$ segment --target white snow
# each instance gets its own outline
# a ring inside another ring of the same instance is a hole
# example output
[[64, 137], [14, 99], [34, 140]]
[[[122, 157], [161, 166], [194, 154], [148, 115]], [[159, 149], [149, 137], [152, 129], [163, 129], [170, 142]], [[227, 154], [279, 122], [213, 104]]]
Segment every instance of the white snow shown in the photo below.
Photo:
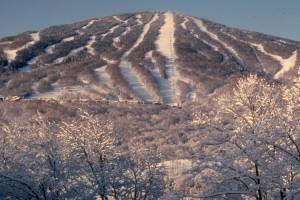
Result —
[[120, 69], [123, 76], [127, 81], [130, 87], [141, 100], [147, 102], [153, 102], [153, 100], [146, 88], [142, 83], [142, 82], [138, 74], [132, 69], [131, 64], [127, 60], [123, 60], [120, 64]]
[[116, 25], [111, 28], [110, 29], [107, 33], [103, 34], [102, 33], [102, 37], [106, 37], [108, 34], [112, 34], [120, 25], [118, 24]]
[[62, 62], [68, 58], [75, 55], [79, 52], [85, 49], [85, 46], [84, 46], [82, 47], [81, 47], [71, 50], [70, 53], [66, 56], [58, 58], [53, 62], [56, 64], [60, 63]]
[[107, 86], [111, 85], [111, 80], [109, 75], [106, 71], [107, 65], [106, 65], [104, 66], [103, 66], [99, 68], [95, 69], [95, 71], [98, 77], [100, 83], [104, 85], [108, 85]]
[[[168, 77], [168, 84], [170, 91], [164, 89], [164, 90], [161, 91], [162, 95], [163, 96], [168, 99], [168, 104], [175, 104], [179, 101], [176, 99], [180, 96], [180, 92], [177, 87], [177, 82], [180, 78], [176, 69], [175, 65], [175, 61], [177, 57], [175, 49], [175, 26], [174, 17], [172, 13], [171, 12], [167, 12], [163, 15], [165, 15], [165, 21], [164, 25], [160, 28], [160, 33], [156, 42], [157, 48], [167, 59], [166, 69], [166, 73]], [[162, 81], [162, 88], [164, 88], [165, 87], [163, 83]], [[170, 93], [172, 90], [171, 94]]]
[[93, 25], [97, 20], [92, 20], [90, 21], [89, 21], [87, 25], [83, 26], [81, 29], [85, 30], [86, 29]]
[[28, 48], [33, 45], [40, 40], [40, 37], [39, 32], [35, 32], [37, 33], [32, 33], [30, 34], [31, 38], [31, 41], [20, 47], [15, 49], [5, 49], [4, 52], [7, 56], [8, 60], [11, 61], [15, 59], [17, 55], [17, 52], [24, 49]]
[[170, 12], [166, 12], [165, 15], [165, 22], [163, 26], [162, 26], [160, 30], [160, 34], [157, 41], [156, 42], [158, 49], [163, 55], [170, 59], [175, 59], [177, 58], [174, 46], [175, 40], [175, 26], [174, 17], [172, 13]]
[[51, 54], [55, 52], [54, 51], [56, 44], [55, 44], [48, 46], [45, 50], [47, 54]]
[[118, 17], [120, 16], [113, 16], [114, 19], [120, 22], [126, 22], [120, 18]]
[[282, 75], [290, 70], [296, 66], [297, 59], [298, 55], [298, 51], [296, 49], [290, 57], [285, 59], [282, 57], [278, 55], [277, 55], [267, 52], [262, 44], [247, 42], [251, 45], [255, 47], [260, 51], [266, 55], [270, 56], [272, 58], [280, 63], [282, 67], [274, 76], [275, 79], [279, 79]]
[[143, 82], [140, 77], [135, 70], [132, 69], [131, 63], [127, 61], [127, 57], [135, 48], [139, 46], [142, 41], [143, 41], [145, 36], [148, 32], [150, 28], [150, 25], [159, 18], [158, 14], [155, 14], [151, 21], [144, 26], [142, 34], [139, 37], [133, 46], [126, 52], [124, 54], [121, 60], [120, 66], [121, 72], [124, 77], [127, 81], [130, 86], [140, 99], [147, 102], [151, 102], [153, 100], [151, 96], [148, 92], [146, 87], [143, 84]]
[[140, 26], [141, 25], [144, 23], [140, 20], [142, 19], [142, 15], [141, 14], [137, 14], [139, 15], [136, 15], [137, 20], [136, 20]]
[[[293, 54], [288, 58], [284, 59], [283, 57], [267, 52], [262, 44], [259, 44], [242, 40], [228, 33], [222, 32], [225, 34], [231, 37], [236, 40], [246, 43], [254, 47], [264, 54], [272, 58], [280, 63], [282, 67], [274, 76], [275, 79], [279, 79], [282, 75], [290, 70], [296, 66], [298, 51], [297, 50], [293, 52]], [[260, 62], [261, 62], [258, 56], [257, 57]]]
[[4, 45], [11, 44], [13, 42], [11, 41], [2, 41], [4, 42], [0, 42], [0, 45]]
[[168, 176], [169, 176], [173, 178], [177, 176], [182, 176], [183, 173], [187, 171], [192, 169], [194, 165], [194, 162], [192, 160], [188, 159], [178, 159], [176, 160], [171, 160], [165, 161], [161, 163], [166, 169]]
[[205, 25], [204, 24], [202, 20], [194, 18], [194, 20], [196, 24], [199, 28], [199, 29], [207, 34], [213, 39], [217, 41], [224, 46], [227, 50], [233, 54], [239, 63], [240, 65], [244, 65], [244, 63], [240, 56], [238, 54], [236, 50], [228, 44], [220, 39], [215, 33], [209, 31]]
[[185, 17], [184, 16], [184, 21], [180, 24], [183, 29], [187, 30], [187, 26], [186, 25], [188, 21], [189, 23], [189, 19]]
[[143, 42], [145, 36], [148, 32], [150, 28], [150, 25], [159, 18], [158, 14], [155, 14], [153, 18], [152, 18], [150, 22], [149, 22], [144, 26], [142, 34], [141, 34], [135, 43], [124, 55], [124, 57], [127, 57], [135, 48], [139, 46], [141, 42]]
[[94, 35], [90, 37], [90, 39], [85, 47], [86, 47], [89, 54], [94, 55], [96, 54], [96, 52], [94, 48], [92, 46], [96, 41], [96, 35], [95, 37]]
[[74, 40], [74, 36], [71, 37], [65, 38], [64, 37], [63, 42], [73, 41]]

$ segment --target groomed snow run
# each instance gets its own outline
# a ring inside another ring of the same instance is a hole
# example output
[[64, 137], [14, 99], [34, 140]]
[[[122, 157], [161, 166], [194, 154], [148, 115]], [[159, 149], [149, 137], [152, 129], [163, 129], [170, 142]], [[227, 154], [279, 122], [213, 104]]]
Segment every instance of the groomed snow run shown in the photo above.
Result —
[[126, 22], [120, 18], [118, 17], [120, 16], [113, 16], [113, 18], [117, 21], [122, 22]]
[[103, 66], [94, 70], [95, 71], [99, 81], [101, 84], [109, 86], [111, 85], [111, 80], [109, 75], [106, 71], [107, 65]]
[[90, 39], [87, 44], [86, 47], [89, 54], [94, 55], [96, 54], [96, 52], [94, 48], [92, 46], [96, 41], [96, 35], [95, 37], [94, 35], [90, 37]]
[[175, 49], [175, 25], [173, 13], [169, 12], [167, 12], [163, 15], [165, 15], [165, 21], [164, 25], [160, 28], [160, 33], [156, 42], [157, 49], [167, 58], [166, 71], [167, 76], [168, 78], [167, 80], [171, 91], [166, 90], [162, 90], [164, 85], [160, 85], [162, 86], [161, 90], [162, 96], [168, 97], [168, 104], [171, 105], [178, 103], [177, 97], [178, 98], [180, 94], [180, 92], [177, 88], [177, 82], [180, 78], [176, 69], [175, 65], [175, 61], [177, 57]]
[[136, 48], [140, 45], [140, 43], [144, 41], [144, 38], [145, 36], [148, 32], [150, 28], [150, 25], [159, 18], [158, 14], [155, 14], [149, 23], [148, 23], [144, 26], [142, 34], [140, 36], [135, 43], [124, 55], [126, 57]]
[[11, 61], [15, 59], [17, 55], [17, 52], [24, 49], [28, 48], [33, 45], [40, 40], [40, 37], [39, 32], [35, 32], [37, 33], [32, 33], [30, 34], [31, 38], [31, 41], [20, 47], [15, 49], [8, 49], [4, 50], [4, 52], [7, 56], [8, 60]]
[[137, 14], [139, 15], [136, 15], [137, 20], [136, 20], [139, 25], [142, 25], [144, 23], [140, 20], [142, 19], [142, 15], [141, 14]]
[[[296, 66], [297, 59], [298, 55], [298, 51], [297, 50], [293, 52], [293, 53], [290, 57], [285, 59], [278, 55], [277, 55], [267, 52], [262, 44], [259, 44], [239, 39], [233, 35], [229, 34], [230, 33], [223, 32], [223, 33], [232, 38], [238, 41], [243, 42], [250, 45], [254, 47], [261, 52], [266, 55], [272, 58], [280, 63], [282, 67], [274, 76], [275, 79], [279, 79], [282, 75], [290, 70]], [[261, 62], [258, 56], [256, 54], [256, 56], [260, 62], [261, 64]]]
[[225, 42], [220, 39], [215, 33], [209, 31], [205, 25], [204, 24], [202, 20], [195, 18], [193, 18], [195, 22], [199, 29], [207, 34], [213, 39], [220, 43], [223, 46], [230, 52], [234, 55], [240, 65], [244, 65], [244, 63], [240, 56], [238, 54], [236, 50]]
[[84, 30], [88, 28], [94, 24], [97, 20], [92, 20], [90, 21], [89, 21], [87, 25], [84, 26], [80, 29]]
[[165, 22], [163, 26], [161, 27], [159, 36], [157, 41], [156, 42], [158, 49], [163, 55], [170, 59], [175, 59], [177, 58], [174, 46], [175, 40], [175, 26], [174, 17], [172, 13], [171, 12], [167, 12], [163, 15], [165, 15]]
[[187, 26], [186, 25], [188, 21], [189, 23], [189, 19], [186, 17], [184, 17], [184, 21], [181, 23], [181, 27], [186, 30], [187, 30]]
[[120, 64], [120, 69], [123, 76], [126, 80], [128, 83], [130, 87], [141, 100], [147, 102], [153, 102], [153, 100], [152, 98], [145, 87], [140, 79], [138, 74], [132, 69], [131, 65], [132, 64], [125, 60], [123, 60]]
[[126, 52], [124, 54], [121, 60], [120, 66], [121, 72], [124, 77], [132, 89], [139, 98], [143, 101], [149, 102], [153, 102], [153, 100], [151, 96], [148, 92], [146, 87], [143, 84], [143, 82], [140, 77], [135, 70], [132, 69], [131, 63], [127, 61], [127, 56], [136, 48], [137, 48], [144, 39], [145, 36], [148, 32], [150, 28], [150, 25], [159, 18], [159, 14], [155, 14], [152, 18], [150, 22], [149, 22], [144, 26], [142, 34], [139, 37], [133, 46]]
[[296, 66], [297, 59], [298, 53], [298, 51], [297, 50], [293, 52], [293, 53], [289, 58], [285, 59], [278, 55], [272, 54], [266, 51], [263, 45], [262, 44], [250, 43], [250, 44], [254, 46], [260, 51], [266, 55], [267, 55], [278, 61], [281, 65], [282, 67], [274, 76], [275, 79], [279, 79], [282, 75], [290, 70]]

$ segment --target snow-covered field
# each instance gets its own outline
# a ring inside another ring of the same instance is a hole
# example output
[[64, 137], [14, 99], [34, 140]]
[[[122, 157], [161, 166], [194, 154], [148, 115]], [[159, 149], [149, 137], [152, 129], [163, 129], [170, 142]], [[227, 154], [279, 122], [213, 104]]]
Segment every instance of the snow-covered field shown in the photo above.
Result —
[[15, 49], [5, 49], [4, 52], [6, 54], [9, 61], [13, 61], [16, 57], [18, 52], [29, 47], [33, 45], [40, 40], [40, 36], [39, 34], [41, 33], [37, 32], [36, 33], [32, 33], [30, 34], [31, 38], [31, 41], [20, 47]]
[[96, 54], [95, 50], [92, 46], [96, 41], [96, 36], [92, 35], [94, 36], [91, 36], [89, 41], [88, 42], [86, 46], [88, 53], [92, 54], [90, 55], [95, 55]]
[[184, 21], [181, 23], [181, 27], [186, 30], [187, 30], [187, 26], [186, 25], [189, 21], [190, 20], [186, 17], [184, 17]]
[[131, 65], [127, 60], [123, 60], [120, 64], [121, 73], [128, 83], [130, 87], [141, 100], [147, 102], [153, 102], [153, 98], [151, 96], [148, 92], [146, 87], [143, 84], [142, 80], [141, 80], [139, 75], [132, 69]]
[[267, 52], [262, 44], [250, 43], [250, 44], [254, 46], [260, 51], [276, 60], [280, 63], [282, 67], [274, 76], [275, 79], [277, 79], [281, 77], [284, 73], [289, 71], [290, 70], [294, 67], [296, 66], [298, 52], [296, 51], [294, 51], [292, 55], [289, 58], [285, 59], [280, 56]]
[[193, 18], [196, 24], [199, 28], [202, 31], [209, 35], [210, 37], [218, 42], [230, 52], [233, 54], [239, 63], [239, 64], [244, 65], [244, 63], [243, 61], [236, 50], [228, 44], [220, 39], [216, 34], [208, 30], [206, 26], [204, 25], [203, 21], [199, 19]]
[[175, 49], [175, 23], [173, 13], [169, 12], [165, 12], [165, 21], [164, 25], [160, 28], [160, 33], [156, 42], [157, 48], [167, 59], [166, 70], [166, 75], [167, 73], [169, 83], [167, 84], [161, 84], [162, 88], [164, 88], [164, 85], [168, 85], [167, 90], [162, 90], [161, 92], [164, 97], [169, 100], [168, 104], [174, 104], [178, 103], [178, 98], [180, 94], [180, 90], [179, 92], [176, 86], [178, 79], [175, 61], [177, 57]]
[[[298, 52], [297, 50], [293, 52], [293, 54], [288, 58], [286, 58], [286, 59], [278, 55], [277, 55], [267, 52], [262, 44], [255, 43], [242, 40], [228, 33], [224, 32], [223, 33], [232, 38], [236, 40], [241, 42], [246, 43], [254, 47], [261, 52], [266, 55], [272, 58], [280, 63], [282, 67], [274, 76], [275, 79], [279, 79], [282, 75], [295, 67], [297, 62]], [[260, 60], [259, 57], [258, 60]]]
[[142, 34], [141, 34], [135, 43], [124, 55], [124, 57], [126, 57], [136, 48], [140, 45], [140, 43], [144, 41], [145, 36], [148, 32], [150, 28], [150, 25], [159, 18], [158, 14], [155, 14], [154, 16], [149, 23], [148, 23], [144, 26]]

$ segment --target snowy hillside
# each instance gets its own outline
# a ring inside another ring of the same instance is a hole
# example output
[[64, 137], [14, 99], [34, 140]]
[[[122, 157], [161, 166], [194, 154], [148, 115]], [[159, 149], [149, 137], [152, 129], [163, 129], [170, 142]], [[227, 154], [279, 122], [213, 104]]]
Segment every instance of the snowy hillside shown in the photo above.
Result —
[[246, 74], [254, 73], [280, 81], [290, 80], [300, 66], [300, 43], [272, 36], [231, 28], [199, 18], [168, 12], [143, 12], [111, 16], [99, 19], [92, 19], [72, 24], [50, 27], [43, 30], [32, 32], [26, 32], [18, 35], [0, 39], [0, 96], [22, 96], [28, 98], [40, 99], [75, 97], [119, 101], [150, 102], [178, 105], [187, 102], [198, 101], [221, 90], [223, 86], [229, 84], [237, 78]]

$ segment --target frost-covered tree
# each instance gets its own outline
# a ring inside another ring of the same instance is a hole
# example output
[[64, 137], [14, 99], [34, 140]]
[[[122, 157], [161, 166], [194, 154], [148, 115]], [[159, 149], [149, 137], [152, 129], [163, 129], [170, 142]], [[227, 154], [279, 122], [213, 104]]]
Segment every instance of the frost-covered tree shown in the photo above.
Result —
[[[201, 113], [196, 114], [197, 123], [202, 126], [206, 126], [210, 131], [211, 140], [210, 145], [203, 145], [207, 152], [203, 166], [203, 170], [209, 171], [208, 175], [203, 174], [203, 179], [211, 185], [207, 189], [207, 195], [214, 195], [210, 197], [220, 197], [224, 196], [233, 198], [242, 197], [248, 198], [253, 197], [257, 199], [279, 198], [284, 199], [288, 197], [292, 198], [297, 191], [293, 186], [296, 180], [292, 180], [298, 172], [297, 156], [289, 150], [291, 145], [295, 139], [291, 137], [288, 131], [297, 127], [296, 123], [290, 123], [295, 120], [287, 120], [292, 116], [285, 110], [291, 106], [298, 106], [295, 103], [290, 105], [291, 100], [285, 101], [282, 95], [282, 87], [271, 83], [254, 75], [251, 75], [245, 79], [241, 79], [237, 84], [233, 91], [218, 98], [218, 110], [208, 115]], [[294, 150], [298, 146], [294, 144]], [[214, 179], [214, 175], [219, 178]], [[296, 110], [292, 108], [289, 110]]]
[[2, 189], [0, 193], [0, 196], [9, 197], [13, 197], [17, 199], [62, 199], [67, 198], [68, 194], [66, 188], [66, 180], [67, 176], [66, 165], [64, 161], [62, 152], [61, 152], [57, 142], [56, 126], [54, 124], [44, 121], [39, 114], [36, 119], [32, 120], [25, 124], [20, 124], [16, 122], [12, 122], [8, 124], [2, 124], [1, 129], [1, 151], [0, 184]]
[[113, 129], [111, 122], [94, 115], [92, 115], [86, 112], [82, 112], [79, 120], [75, 119], [70, 122], [64, 122], [59, 135], [60, 140], [63, 142], [65, 151], [67, 155], [72, 158], [72, 168], [70, 169], [74, 175], [74, 181], [81, 184], [80, 190], [88, 196], [99, 195], [102, 200], [108, 199], [109, 193], [108, 194], [109, 186], [109, 176], [111, 175], [109, 171], [109, 166], [116, 156], [116, 148], [114, 144]]
[[164, 168], [160, 163], [161, 159], [156, 151], [145, 148], [142, 144], [137, 144], [130, 148], [128, 153], [121, 155], [118, 160], [113, 166], [114, 175], [111, 180], [112, 193], [115, 199], [135, 200], [146, 199], [159, 199], [163, 194], [165, 188], [164, 175]]

